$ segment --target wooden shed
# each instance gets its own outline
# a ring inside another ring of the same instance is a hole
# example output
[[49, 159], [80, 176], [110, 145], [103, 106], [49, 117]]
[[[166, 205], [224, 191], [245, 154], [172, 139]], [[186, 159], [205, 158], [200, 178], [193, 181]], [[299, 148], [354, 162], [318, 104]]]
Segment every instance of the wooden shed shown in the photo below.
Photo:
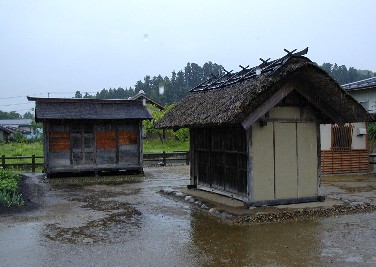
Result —
[[67, 173], [98, 172], [103, 171], [117, 171], [121, 170], [141, 172], [143, 168], [142, 147], [142, 120], [151, 118], [151, 116], [141, 101], [125, 100], [74, 99], [48, 98], [38, 98], [28, 97], [29, 101], [36, 101], [35, 116], [37, 122], [43, 122], [44, 142], [44, 154], [45, 170], [48, 175]]
[[347, 93], [325, 72], [303, 55], [309, 50], [308, 49], [295, 53], [288, 52], [286, 56], [273, 61], [264, 61], [261, 65], [251, 68], [244, 67], [237, 73], [228, 72], [219, 78], [215, 76], [191, 90], [189, 94], [158, 122], [156, 126], [161, 128], [190, 127], [191, 171], [190, 186], [218, 193], [242, 200], [249, 206], [272, 205], [316, 201], [320, 199], [318, 192], [320, 181], [320, 123], [337, 123], [342, 124], [346, 122], [365, 121], [372, 119], [365, 109]]

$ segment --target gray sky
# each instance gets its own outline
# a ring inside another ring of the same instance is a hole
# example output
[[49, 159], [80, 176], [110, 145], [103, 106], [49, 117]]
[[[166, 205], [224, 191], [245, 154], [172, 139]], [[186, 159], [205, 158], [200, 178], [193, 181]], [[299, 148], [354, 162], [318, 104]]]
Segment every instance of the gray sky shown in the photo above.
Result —
[[259, 58], [278, 58], [284, 55], [283, 48], [300, 50], [309, 46], [308, 58], [320, 64], [328, 62], [376, 71], [376, 57], [375, 52], [376, 0], [355, 1], [347, 0], [279, 1], [221, 0], [209, 1], [199, 0], [179, 1], [173, 0], [143, 1], [47, 0], [0, 0], [0, 110], [7, 111], [14, 110], [22, 114], [28, 111], [35, 103], [26, 103], [26, 94], [45, 98], [50, 91], [50, 97], [72, 97], [75, 91], [94, 93], [103, 89], [132, 86], [146, 75], [171, 76], [171, 71], [183, 69], [187, 62], [194, 62], [200, 65], [208, 61], [221, 64], [228, 70], [239, 71], [238, 64], [254, 66], [260, 63]]

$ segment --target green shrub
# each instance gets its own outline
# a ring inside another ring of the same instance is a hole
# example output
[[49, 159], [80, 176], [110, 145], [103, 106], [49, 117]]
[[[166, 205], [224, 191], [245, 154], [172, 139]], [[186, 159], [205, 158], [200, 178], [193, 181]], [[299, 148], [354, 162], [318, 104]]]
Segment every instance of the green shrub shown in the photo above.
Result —
[[23, 203], [22, 196], [23, 195], [18, 192], [19, 188], [19, 184], [20, 178], [19, 174], [16, 173], [11, 170], [6, 170], [2, 168], [0, 168], [0, 205], [10, 206], [11, 205], [22, 205]]
[[368, 126], [368, 137], [370, 141], [376, 141], [376, 123], [370, 123]]
[[14, 192], [0, 191], [0, 205], [8, 206], [8, 207], [12, 205], [23, 205], [24, 203], [23, 199], [22, 198], [22, 194], [21, 194]]

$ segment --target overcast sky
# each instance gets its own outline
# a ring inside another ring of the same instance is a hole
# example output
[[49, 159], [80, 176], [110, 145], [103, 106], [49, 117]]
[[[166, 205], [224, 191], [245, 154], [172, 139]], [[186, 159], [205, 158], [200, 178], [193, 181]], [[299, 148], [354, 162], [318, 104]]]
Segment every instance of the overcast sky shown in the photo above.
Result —
[[72, 97], [75, 91], [94, 93], [103, 89], [132, 86], [146, 75], [156, 75], [171, 76], [171, 71], [183, 69], [188, 61], [200, 64], [210, 61], [223, 65], [227, 70], [239, 71], [238, 64], [254, 66], [260, 63], [259, 58], [278, 58], [284, 55], [283, 48], [300, 50], [309, 46], [308, 58], [320, 64], [328, 62], [376, 71], [376, 14], [376, 0], [355, 1], [345, 0], [279, 1], [222, 0], [156, 1], [137, 1], [51, 0], [0, 0], [0, 110], [7, 111], [13, 110], [22, 114], [28, 111], [35, 103], [26, 103], [26, 95], [58, 97]]

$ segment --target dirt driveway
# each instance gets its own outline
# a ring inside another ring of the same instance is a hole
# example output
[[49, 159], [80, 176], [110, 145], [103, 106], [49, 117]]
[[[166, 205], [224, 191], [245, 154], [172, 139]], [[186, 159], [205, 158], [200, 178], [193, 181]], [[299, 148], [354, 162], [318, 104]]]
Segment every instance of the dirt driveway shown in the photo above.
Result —
[[[35, 179], [31, 199], [40, 204], [39, 208], [28, 210], [22, 213], [0, 214], [0, 266], [328, 266], [376, 266], [376, 212], [368, 212], [293, 222], [241, 225], [230, 224], [186, 202], [166, 197], [159, 193], [160, 189], [168, 187], [181, 188], [188, 184], [189, 168], [184, 167], [146, 168], [144, 177], [135, 177], [131, 182], [109, 185], [77, 185], [73, 186], [57, 183], [49, 184]], [[376, 179], [372, 176], [357, 179], [343, 178], [337, 180], [325, 179], [321, 190], [334, 198], [355, 203], [367, 201], [376, 205]]]

